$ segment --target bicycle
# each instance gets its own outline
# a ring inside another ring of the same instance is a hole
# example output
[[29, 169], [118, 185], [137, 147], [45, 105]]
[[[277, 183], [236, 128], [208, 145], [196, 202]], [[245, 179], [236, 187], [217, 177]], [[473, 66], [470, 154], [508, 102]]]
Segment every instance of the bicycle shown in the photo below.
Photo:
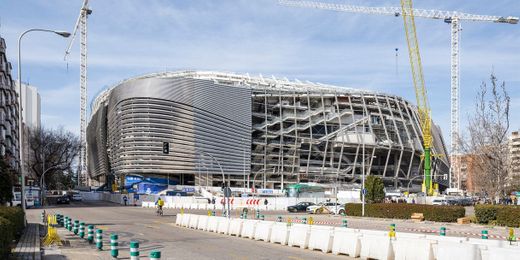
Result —
[[156, 212], [157, 216], [163, 216], [163, 211], [162, 207], [158, 207], [157, 211]]

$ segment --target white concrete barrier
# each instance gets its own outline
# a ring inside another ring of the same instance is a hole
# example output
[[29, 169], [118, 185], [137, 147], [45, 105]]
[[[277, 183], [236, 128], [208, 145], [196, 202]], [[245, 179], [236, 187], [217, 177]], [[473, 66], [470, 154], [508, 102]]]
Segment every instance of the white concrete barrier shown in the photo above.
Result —
[[361, 250], [360, 254], [361, 258], [373, 258], [381, 260], [390, 260], [394, 258], [394, 254], [391, 241], [388, 236], [382, 236], [381, 234], [371, 235], [367, 235], [363, 234], [360, 238], [361, 244]]
[[426, 238], [426, 234], [413, 233], [401, 232], [396, 232], [395, 236], [397, 240], [398, 239], [403, 238], [420, 239], [424, 239]]
[[271, 221], [261, 221], [257, 223], [254, 235], [254, 239], [257, 240], [262, 240], [268, 242], [270, 241], [270, 239], [272, 228], [275, 222]]
[[393, 248], [395, 257], [395, 260], [406, 260], [410, 259], [419, 260], [435, 260], [432, 247], [432, 241], [423, 238], [411, 237], [406, 238], [400, 237], [392, 241]]
[[476, 244], [480, 246], [485, 246], [484, 249], [485, 249], [488, 247], [509, 247], [509, 241], [503, 240], [485, 239], [469, 238], [467, 242], [464, 243]]
[[191, 214], [187, 214], [185, 213], [182, 219], [181, 226], [186, 227], [188, 227], [191, 216]]
[[176, 219], [175, 223], [177, 226], [181, 226], [183, 217], [184, 217], [184, 214], [177, 213], [179, 214], [176, 215]]
[[218, 229], [218, 233], [227, 234], [228, 234], [229, 230], [230, 223], [230, 219], [224, 217], [220, 219], [219, 218]]
[[304, 249], [308, 247], [310, 231], [310, 225], [304, 224], [293, 224], [290, 231], [288, 243], [289, 246], [299, 246], [299, 247]]
[[204, 215], [200, 215], [198, 221], [197, 229], [202, 230], [206, 230], [207, 228], [207, 227], [209, 216]]
[[190, 217], [190, 219], [188, 227], [194, 229], [196, 229], [198, 224], [198, 222], [200, 215], [191, 214]]
[[328, 226], [318, 226], [314, 225], [312, 226], [311, 226], [309, 238], [308, 247], [311, 251], [312, 250], [318, 249], [325, 253], [327, 253], [331, 251], [332, 247], [333, 237], [332, 238], [334, 227]]
[[271, 234], [270, 241], [272, 243], [279, 243], [282, 245], [286, 245], [288, 241], [289, 236], [290, 228], [287, 224], [288, 223], [280, 222], [275, 222], [271, 230]]
[[218, 232], [218, 227], [219, 219], [223, 217], [210, 216], [208, 220], [208, 223], [206, 231], [217, 232]]
[[512, 248], [508, 246], [508, 247], [509, 248], [488, 246], [487, 250], [481, 250], [482, 260], [507, 260], [518, 259], [520, 254], [520, 250], [518, 247], [514, 248]]
[[462, 243], [439, 241], [437, 246], [436, 259], [439, 260], [460, 260], [464, 259], [481, 260], [481, 254], [478, 245]]
[[245, 238], [249, 238], [253, 239], [254, 237], [255, 231], [257, 224], [260, 221], [256, 220], [244, 220], [243, 223], [241, 232], [241, 236]]
[[361, 233], [358, 232], [359, 230], [341, 227], [334, 227], [334, 236], [333, 240], [332, 253], [337, 255], [340, 254], [345, 254], [351, 257], [359, 257], [361, 248], [361, 244], [360, 239]]
[[233, 235], [238, 237], [239, 236], [240, 236], [243, 224], [243, 220], [241, 219], [234, 218], [232, 219], [231, 220], [228, 234], [233, 236]]

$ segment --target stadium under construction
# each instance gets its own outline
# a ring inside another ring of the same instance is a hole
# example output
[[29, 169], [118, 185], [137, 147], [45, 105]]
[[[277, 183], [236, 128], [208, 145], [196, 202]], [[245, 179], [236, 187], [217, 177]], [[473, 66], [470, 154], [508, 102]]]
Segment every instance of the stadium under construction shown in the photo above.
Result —
[[[92, 113], [87, 130], [88, 169], [91, 178], [104, 182], [124, 176], [141, 176], [164, 179], [170, 184], [221, 186], [223, 178], [233, 187], [282, 189], [289, 184], [306, 182], [329, 183], [359, 183], [363, 174], [381, 176], [388, 187], [407, 187], [412, 181], [419, 185], [422, 181], [422, 137], [416, 106], [400, 97], [372, 91], [339, 87], [309, 82], [291, 81], [286, 79], [257, 77], [228, 73], [197, 71], [181, 71], [150, 74], [125, 80], [100, 93], [92, 103]], [[443, 187], [448, 186], [449, 163], [446, 155], [433, 158], [432, 167], [433, 180]], [[432, 124], [433, 154], [446, 154], [446, 147], [439, 128]]]

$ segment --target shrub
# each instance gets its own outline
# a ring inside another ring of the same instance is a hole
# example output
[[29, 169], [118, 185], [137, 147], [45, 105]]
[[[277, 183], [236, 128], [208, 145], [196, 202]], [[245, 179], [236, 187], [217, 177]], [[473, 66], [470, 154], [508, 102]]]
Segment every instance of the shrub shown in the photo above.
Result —
[[[383, 203], [376, 204], [365, 204], [365, 216], [369, 217], [382, 218], [409, 219], [413, 213], [423, 213], [425, 220], [444, 222], [456, 222], [458, 218], [465, 217], [465, 211], [464, 207], [458, 206], [439, 206], [416, 204], [405, 204]], [[347, 216], [361, 216], [362, 204], [356, 203], [348, 203], [345, 207]]]
[[516, 206], [494, 205], [475, 205], [475, 214], [477, 219], [479, 223], [483, 224], [498, 225], [512, 227], [520, 227], [520, 207]]
[[520, 208], [516, 207], [503, 207], [498, 210], [496, 220], [498, 225], [512, 227], [520, 227]]
[[475, 205], [474, 210], [475, 208], [475, 215], [477, 219], [478, 223], [485, 224], [489, 224], [490, 221], [495, 220], [496, 220], [497, 216], [497, 212], [499, 208], [503, 207], [504, 206], [496, 205]]
[[13, 233], [14, 235], [14, 231], [12, 222], [0, 216], [0, 259], [7, 259], [9, 254], [11, 250], [10, 246], [12, 241], [14, 238]]
[[24, 214], [23, 210], [19, 207], [0, 207], [0, 217], [2, 217], [10, 221], [12, 225], [12, 235], [17, 239], [23, 230], [24, 226]]

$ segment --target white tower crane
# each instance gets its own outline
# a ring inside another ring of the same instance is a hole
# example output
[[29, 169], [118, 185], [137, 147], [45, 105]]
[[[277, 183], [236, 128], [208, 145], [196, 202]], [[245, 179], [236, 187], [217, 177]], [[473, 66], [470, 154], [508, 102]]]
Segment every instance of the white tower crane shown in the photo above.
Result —
[[87, 98], [87, 17], [93, 12], [88, 7], [88, 0], [84, 0], [76, 23], [73, 32], [71, 40], [65, 52], [64, 60], [66, 60], [68, 55], [69, 55], [77, 33], [78, 29], [80, 30], [80, 148], [79, 165], [77, 181], [78, 181], [78, 185], [84, 184], [88, 178], [87, 173], [87, 167], [86, 160], [87, 156], [86, 149], [87, 144], [86, 141], [86, 120]]
[[[459, 54], [460, 42], [460, 21], [476, 21], [500, 23], [513, 24], [517, 24], [520, 18], [510, 16], [506, 17], [470, 14], [453, 11], [427, 10], [420, 9], [413, 9], [413, 13], [414, 17], [428, 18], [433, 19], [441, 19], [445, 22], [451, 24], [451, 123], [450, 127], [451, 147], [450, 186], [454, 184], [452, 175], [457, 174], [457, 186], [460, 190], [460, 170], [459, 121], [459, 90], [460, 78], [459, 80], [460, 70], [459, 66], [460, 60]], [[401, 16], [402, 11], [400, 7], [370, 7], [331, 3], [310, 1], [283, 0], [279, 0], [279, 4], [295, 7], [313, 8], [334, 11], [356, 13], [384, 15]]]

